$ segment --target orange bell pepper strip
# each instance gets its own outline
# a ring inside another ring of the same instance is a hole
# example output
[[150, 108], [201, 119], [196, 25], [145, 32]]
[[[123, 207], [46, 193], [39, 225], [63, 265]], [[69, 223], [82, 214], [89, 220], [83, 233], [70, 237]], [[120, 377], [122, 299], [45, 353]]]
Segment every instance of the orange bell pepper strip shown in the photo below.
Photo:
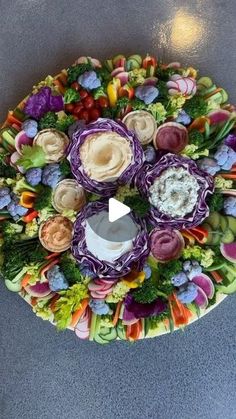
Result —
[[128, 85], [127, 83], [126, 85], [122, 86], [118, 89], [118, 96], [121, 97], [128, 97], [128, 99], [132, 99], [134, 96], [134, 89], [133, 87]]
[[195, 238], [189, 233], [185, 230], [183, 231], [181, 231], [182, 236], [187, 239], [189, 243], [191, 246], [195, 244]]
[[143, 59], [142, 66], [145, 70], [146, 69], [151, 66], [153, 66], [155, 69], [157, 66], [157, 62], [156, 58], [149, 55], [148, 55]]
[[221, 274], [217, 271], [210, 271], [210, 273], [213, 278], [217, 283], [221, 283], [223, 280], [223, 278]]
[[82, 300], [80, 308], [79, 308], [72, 314], [72, 318], [70, 324], [71, 327], [75, 327], [82, 315], [86, 309], [88, 305], [89, 301], [89, 299], [87, 298], [83, 300]]
[[198, 243], [202, 244], [206, 243], [208, 235], [209, 234], [207, 230], [201, 227], [195, 227], [185, 230], [188, 231], [186, 232], [193, 236]]
[[179, 327], [182, 326], [187, 325], [189, 321], [192, 316], [192, 312], [184, 305], [178, 300], [177, 296], [173, 293], [168, 297], [172, 318], [174, 322], [175, 327]]
[[36, 193], [28, 191], [23, 191], [20, 198], [20, 205], [26, 208], [33, 208], [35, 199], [37, 195]]
[[25, 223], [29, 223], [30, 222], [34, 219], [37, 218], [38, 214], [38, 211], [34, 210], [29, 210], [31, 211], [22, 218]]
[[33, 306], [37, 305], [37, 302], [38, 298], [36, 297], [32, 297], [31, 300], [31, 305]]
[[127, 340], [129, 340], [134, 341], [138, 339], [142, 330], [142, 323], [140, 318], [137, 322], [131, 325], [128, 325], [126, 329], [126, 336]]
[[209, 118], [205, 116], [201, 116], [201, 117], [196, 118], [191, 124], [188, 129], [189, 131], [193, 130], [197, 130], [202, 133], [206, 132], [205, 131], [205, 125], [207, 122], [210, 126], [210, 120]]
[[26, 273], [21, 282], [21, 286], [24, 288], [27, 286], [30, 280], [31, 276], [31, 274]]
[[55, 79], [54, 78], [53, 83], [57, 88], [57, 89], [60, 93], [64, 95], [66, 89], [65, 88], [61, 81], [59, 79]]

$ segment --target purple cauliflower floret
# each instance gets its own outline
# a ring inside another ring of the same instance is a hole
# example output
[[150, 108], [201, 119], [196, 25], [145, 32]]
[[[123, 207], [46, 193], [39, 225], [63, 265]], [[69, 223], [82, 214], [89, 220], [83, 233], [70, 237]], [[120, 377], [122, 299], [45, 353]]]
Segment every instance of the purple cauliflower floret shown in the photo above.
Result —
[[151, 269], [149, 265], [145, 265], [143, 269], [143, 270], [145, 274], [145, 279], [149, 279], [151, 277], [152, 273]]
[[202, 272], [202, 268], [198, 262], [199, 261], [193, 260], [186, 260], [183, 264], [183, 269], [187, 276], [189, 280], [193, 280], [191, 279], [196, 276], [201, 274]]
[[90, 90], [97, 88], [101, 86], [101, 82], [97, 75], [95, 71], [87, 71], [78, 77], [78, 83], [84, 88]]
[[214, 156], [219, 166], [224, 170], [230, 170], [232, 167], [236, 162], [236, 153], [232, 148], [224, 144], [219, 147], [218, 148]]
[[101, 300], [91, 299], [89, 303], [89, 305], [92, 311], [96, 314], [101, 315], [105, 315], [109, 313], [109, 308], [108, 304], [106, 304], [104, 300]]
[[157, 155], [155, 149], [151, 146], [147, 146], [147, 147], [144, 152], [146, 162], [149, 163], [155, 163], [157, 160]]
[[178, 115], [178, 116], [175, 120], [175, 122], [180, 123], [184, 125], [189, 125], [191, 122], [191, 117], [183, 110], [181, 110]]
[[13, 218], [16, 221], [21, 217], [25, 215], [28, 211], [28, 209], [20, 205], [19, 204], [19, 199], [15, 194], [11, 193], [11, 201], [7, 206], [7, 210], [9, 213]]
[[10, 189], [6, 187], [2, 187], [4, 188], [0, 188], [0, 209], [3, 209], [5, 207], [11, 202]]
[[236, 152], [236, 132], [229, 134], [224, 140], [224, 144], [230, 147]]
[[183, 273], [182, 271], [178, 273], [171, 278], [171, 280], [172, 284], [176, 287], [179, 287], [187, 282], [188, 282], [188, 280], [187, 276], [184, 271]]
[[221, 169], [219, 165], [218, 166], [217, 161], [211, 158], [209, 158], [205, 157], [207, 158], [203, 158], [199, 160], [198, 161], [197, 165], [198, 163], [199, 168], [212, 176], [213, 176]]
[[196, 285], [193, 283], [188, 283], [186, 287], [181, 287], [179, 291], [177, 293], [177, 297], [182, 304], [189, 304], [194, 301], [197, 296], [198, 293]]
[[30, 96], [26, 102], [24, 110], [25, 113], [35, 119], [38, 120], [46, 113], [50, 111], [58, 112], [62, 110], [64, 106], [63, 97], [60, 95], [52, 95], [51, 87], [43, 87], [37, 93]]
[[32, 119], [27, 119], [29, 120], [24, 121], [22, 125], [22, 130], [26, 133], [27, 137], [32, 138], [33, 138], [37, 135], [38, 131], [38, 125], [37, 121], [36, 121]]
[[58, 291], [67, 289], [69, 286], [65, 276], [61, 270], [60, 272], [60, 267], [57, 265], [55, 265], [47, 271], [47, 278], [49, 282], [49, 287], [51, 290], [52, 291]]
[[40, 168], [32, 168], [26, 171], [25, 177], [28, 183], [32, 186], [36, 186], [41, 182], [42, 176], [42, 169]]
[[139, 99], [143, 101], [144, 101], [145, 104], [149, 104], [153, 102], [158, 96], [159, 95], [159, 91], [156, 87], [147, 85], [148, 86], [143, 85], [145, 86], [140, 86], [136, 88], [135, 92], [135, 96]]
[[61, 179], [62, 178], [62, 174], [60, 169], [60, 165], [58, 163], [54, 163], [52, 164], [48, 164], [48, 165], [44, 167], [42, 174], [42, 182], [43, 184], [52, 188], [55, 188], [58, 183]]
[[80, 271], [83, 276], [87, 276], [93, 279], [97, 277], [96, 273], [95, 273], [85, 266], [84, 265], [80, 265], [80, 268], [79, 266]]
[[236, 197], [235, 197], [231, 196], [233, 197], [228, 197], [228, 198], [224, 200], [224, 210], [225, 214], [230, 215], [236, 217]]

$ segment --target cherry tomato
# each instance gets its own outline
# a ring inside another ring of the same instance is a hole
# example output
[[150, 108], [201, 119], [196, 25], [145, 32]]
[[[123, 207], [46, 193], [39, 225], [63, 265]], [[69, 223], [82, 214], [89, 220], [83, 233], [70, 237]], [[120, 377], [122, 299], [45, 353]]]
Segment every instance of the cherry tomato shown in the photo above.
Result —
[[103, 96], [101, 96], [100, 98], [99, 96], [98, 103], [102, 108], [107, 108], [109, 106], [109, 102], [107, 97]]
[[88, 95], [88, 92], [86, 90], [82, 89], [81, 91], [80, 89], [80, 97], [81, 99], [85, 99]]
[[76, 89], [74, 90], [79, 91], [81, 87], [78, 82], [74, 82], [71, 84], [71, 88]]
[[73, 113], [74, 109], [74, 104], [70, 103], [71, 104], [65, 104], [65, 110], [68, 112]]
[[77, 115], [81, 112], [84, 108], [83, 104], [81, 102], [77, 104], [76, 105], [74, 108], [73, 113]]
[[89, 109], [93, 108], [94, 104], [94, 100], [92, 96], [88, 96], [83, 100], [83, 104], [86, 109]]
[[101, 115], [101, 110], [96, 108], [92, 108], [91, 110], [90, 108], [89, 114], [90, 120], [97, 120]]
[[85, 120], [85, 122], [88, 122], [90, 118], [89, 112], [87, 110], [83, 109], [79, 112], [78, 116], [80, 120]]

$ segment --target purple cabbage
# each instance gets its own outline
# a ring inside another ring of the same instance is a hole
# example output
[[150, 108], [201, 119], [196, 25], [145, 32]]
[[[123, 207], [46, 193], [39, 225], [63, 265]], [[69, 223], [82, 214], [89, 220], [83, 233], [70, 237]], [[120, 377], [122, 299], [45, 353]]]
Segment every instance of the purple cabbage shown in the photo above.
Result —
[[27, 100], [24, 108], [24, 112], [29, 116], [37, 120], [38, 120], [46, 113], [50, 111], [54, 112], [58, 112], [64, 109], [63, 97], [60, 95], [52, 95], [52, 91], [50, 87], [44, 87], [39, 90], [39, 92], [30, 96]]
[[153, 206], [151, 206], [147, 219], [148, 222], [155, 227], [178, 229], [176, 230], [185, 229], [199, 225], [209, 214], [209, 209], [206, 203], [207, 194], [212, 194], [214, 190], [214, 184], [213, 177], [205, 172], [198, 168], [197, 164], [192, 159], [169, 153], [165, 155], [153, 166], [147, 165], [140, 170], [135, 179], [135, 183], [140, 192], [145, 198], [149, 198], [150, 194], [149, 190], [156, 178], [160, 176], [163, 171], [171, 167], [181, 167], [187, 170], [190, 174], [194, 176], [199, 185], [198, 198], [195, 208], [191, 213], [182, 218], [173, 218], [167, 214], [161, 213], [158, 209]]
[[167, 307], [167, 303], [158, 297], [156, 300], [151, 303], [146, 303], [144, 304], [136, 302], [133, 297], [132, 294], [128, 294], [125, 299], [124, 303], [125, 307], [123, 315], [123, 321], [128, 323], [131, 324], [137, 321], [137, 319], [149, 317], [154, 316], [156, 316], [166, 311]]
[[110, 279], [111, 281], [115, 279], [128, 274], [134, 266], [136, 271], [141, 271], [143, 267], [147, 257], [150, 253], [149, 240], [148, 234], [146, 228], [145, 222], [134, 214], [130, 212], [130, 216], [139, 228], [138, 234], [133, 241], [133, 247], [132, 251], [126, 253], [119, 258], [114, 262], [108, 262], [97, 259], [87, 248], [85, 233], [86, 219], [99, 212], [104, 210], [108, 211], [108, 202], [100, 202], [98, 201], [89, 203], [81, 210], [74, 224], [74, 233], [72, 243], [72, 253], [76, 260], [85, 267], [96, 274], [99, 277]]
[[231, 147], [236, 153], [236, 131], [232, 133], [227, 136], [224, 140], [224, 144], [228, 146], [229, 147]]
[[[114, 194], [119, 184], [130, 183], [132, 179], [142, 166], [144, 161], [144, 154], [141, 145], [134, 132], [127, 130], [127, 127], [121, 122], [118, 123], [109, 119], [101, 118], [96, 121], [89, 124], [85, 128], [80, 128], [73, 134], [71, 143], [68, 152], [69, 154], [68, 159], [70, 162], [71, 170], [78, 183], [85, 189], [90, 192], [98, 194], [102, 196], [108, 197]], [[87, 136], [96, 133], [106, 132], [109, 131], [113, 131], [125, 138], [129, 141], [133, 155], [133, 159], [131, 163], [121, 175], [119, 178], [113, 181], [103, 182], [99, 182], [90, 178], [85, 172], [81, 162], [79, 150], [80, 146], [86, 141]]]

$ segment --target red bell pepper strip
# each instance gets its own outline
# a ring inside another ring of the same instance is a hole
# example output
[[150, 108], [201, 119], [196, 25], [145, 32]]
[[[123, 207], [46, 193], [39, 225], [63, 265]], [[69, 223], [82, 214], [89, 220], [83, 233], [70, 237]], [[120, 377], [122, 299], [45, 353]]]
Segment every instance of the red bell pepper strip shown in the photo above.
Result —
[[156, 69], [157, 65], [157, 61], [156, 58], [148, 55], [147, 54], [146, 58], [143, 59], [142, 66], [145, 70], [146, 69], [151, 66], [155, 67]]
[[201, 227], [194, 227], [186, 230], [187, 232], [188, 233], [194, 237], [198, 243], [202, 244], [206, 243], [208, 235], [208, 231], [205, 229]]

